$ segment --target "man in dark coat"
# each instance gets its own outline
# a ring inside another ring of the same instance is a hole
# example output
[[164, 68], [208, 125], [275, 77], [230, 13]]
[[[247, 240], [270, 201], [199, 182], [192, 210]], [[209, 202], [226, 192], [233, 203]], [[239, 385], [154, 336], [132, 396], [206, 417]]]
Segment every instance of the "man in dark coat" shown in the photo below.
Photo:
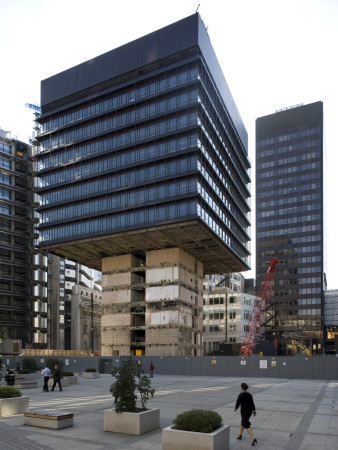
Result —
[[61, 373], [59, 368], [58, 365], [55, 365], [54, 371], [53, 375], [54, 379], [53, 385], [51, 390], [54, 391], [54, 390], [55, 389], [57, 382], [59, 386], [59, 390], [62, 391], [61, 380]]
[[15, 373], [14, 369], [8, 369], [7, 373], [5, 375], [5, 381], [7, 382], [7, 386], [14, 386], [15, 382]]

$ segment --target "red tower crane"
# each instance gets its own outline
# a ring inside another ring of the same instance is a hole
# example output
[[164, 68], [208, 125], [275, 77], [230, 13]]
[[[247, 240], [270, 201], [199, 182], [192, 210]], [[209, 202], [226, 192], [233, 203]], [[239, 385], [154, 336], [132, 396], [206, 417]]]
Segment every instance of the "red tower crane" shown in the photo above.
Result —
[[272, 258], [268, 268], [259, 288], [254, 304], [247, 329], [239, 355], [240, 356], [251, 356], [254, 348], [256, 344], [257, 336], [259, 329], [263, 322], [267, 306], [270, 299], [275, 274], [276, 266], [278, 261], [276, 258]]

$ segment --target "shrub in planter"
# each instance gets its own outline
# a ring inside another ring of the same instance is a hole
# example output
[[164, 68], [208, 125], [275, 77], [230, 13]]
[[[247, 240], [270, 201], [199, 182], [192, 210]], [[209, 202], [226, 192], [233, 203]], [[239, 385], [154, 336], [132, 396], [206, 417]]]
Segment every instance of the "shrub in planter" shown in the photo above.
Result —
[[19, 371], [18, 369], [18, 374], [28, 374], [32, 373], [30, 369], [20, 369]]
[[194, 409], [180, 414], [174, 419], [172, 428], [174, 429], [194, 432], [207, 433], [211, 433], [218, 428], [222, 427], [222, 418], [217, 412], [208, 410]]
[[74, 376], [74, 373], [70, 371], [63, 371], [62, 373], [62, 377], [66, 376], [64, 377]]
[[96, 368], [87, 368], [85, 371], [85, 372], [92, 373], [97, 372]]
[[36, 362], [34, 358], [23, 358], [22, 363], [22, 369], [20, 370], [27, 370], [30, 372], [24, 372], [27, 373], [33, 373], [37, 372], [40, 368], [39, 366]]
[[21, 397], [22, 395], [21, 391], [18, 389], [11, 386], [0, 386], [0, 398], [10, 398]]
[[[139, 410], [146, 410], [146, 404], [150, 398], [154, 396], [155, 390], [151, 388], [151, 380], [146, 376], [141, 364], [131, 360], [124, 360], [120, 367], [113, 367], [112, 376], [116, 377], [116, 381], [111, 385], [110, 390], [114, 398], [115, 412], [136, 412]], [[136, 391], [140, 393], [141, 408], [137, 408], [136, 402], [137, 398]]]

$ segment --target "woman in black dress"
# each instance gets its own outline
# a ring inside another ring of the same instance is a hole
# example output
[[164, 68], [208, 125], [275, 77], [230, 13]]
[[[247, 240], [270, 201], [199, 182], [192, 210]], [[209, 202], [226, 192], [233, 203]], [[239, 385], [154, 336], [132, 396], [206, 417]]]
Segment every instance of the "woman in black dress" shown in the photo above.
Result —
[[241, 407], [241, 425], [239, 434], [237, 439], [241, 440], [244, 429], [246, 429], [252, 439], [252, 446], [256, 446], [254, 445], [257, 444], [257, 440], [254, 435], [251, 429], [251, 424], [249, 420], [252, 414], [256, 417], [256, 410], [252, 395], [248, 391], [247, 393], [248, 385], [245, 383], [241, 383], [241, 392], [238, 396], [235, 407], [235, 413], [239, 406]]

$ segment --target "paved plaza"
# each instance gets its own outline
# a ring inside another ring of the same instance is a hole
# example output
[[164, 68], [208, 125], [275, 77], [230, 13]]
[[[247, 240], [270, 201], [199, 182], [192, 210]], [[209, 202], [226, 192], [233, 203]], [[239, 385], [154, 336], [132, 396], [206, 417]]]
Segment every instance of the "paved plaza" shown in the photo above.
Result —
[[[193, 408], [213, 409], [221, 414], [224, 423], [231, 425], [230, 438], [230, 449], [239, 450], [251, 448], [251, 440], [246, 432], [242, 441], [236, 441], [240, 422], [240, 414], [233, 412], [241, 381], [246, 381], [255, 400], [257, 416], [250, 421], [258, 442], [257, 448], [264, 450], [280, 449], [291, 450], [336, 450], [338, 446], [338, 381], [322, 380], [299, 380], [260, 378], [206, 377], [174, 376], [154, 375], [152, 386], [157, 390], [154, 397], [149, 403], [149, 407], [160, 408], [160, 424], [162, 428], [170, 425], [177, 414]], [[103, 431], [103, 410], [112, 408], [113, 400], [108, 388], [113, 380], [112, 375], [101, 375], [99, 379], [84, 379], [80, 376], [78, 383], [64, 388], [62, 392], [57, 391], [46, 393], [42, 391], [42, 379], [38, 388], [22, 390], [23, 395], [30, 396], [30, 410], [39, 409], [48, 409], [74, 412], [74, 427], [57, 430], [53, 430], [23, 425], [23, 415], [0, 418], [0, 449], [5, 450], [42, 450], [55, 449], [60, 450], [71, 449], [92, 450], [109, 449], [160, 450], [162, 437], [159, 429], [141, 436], [134, 436], [107, 432]]]

